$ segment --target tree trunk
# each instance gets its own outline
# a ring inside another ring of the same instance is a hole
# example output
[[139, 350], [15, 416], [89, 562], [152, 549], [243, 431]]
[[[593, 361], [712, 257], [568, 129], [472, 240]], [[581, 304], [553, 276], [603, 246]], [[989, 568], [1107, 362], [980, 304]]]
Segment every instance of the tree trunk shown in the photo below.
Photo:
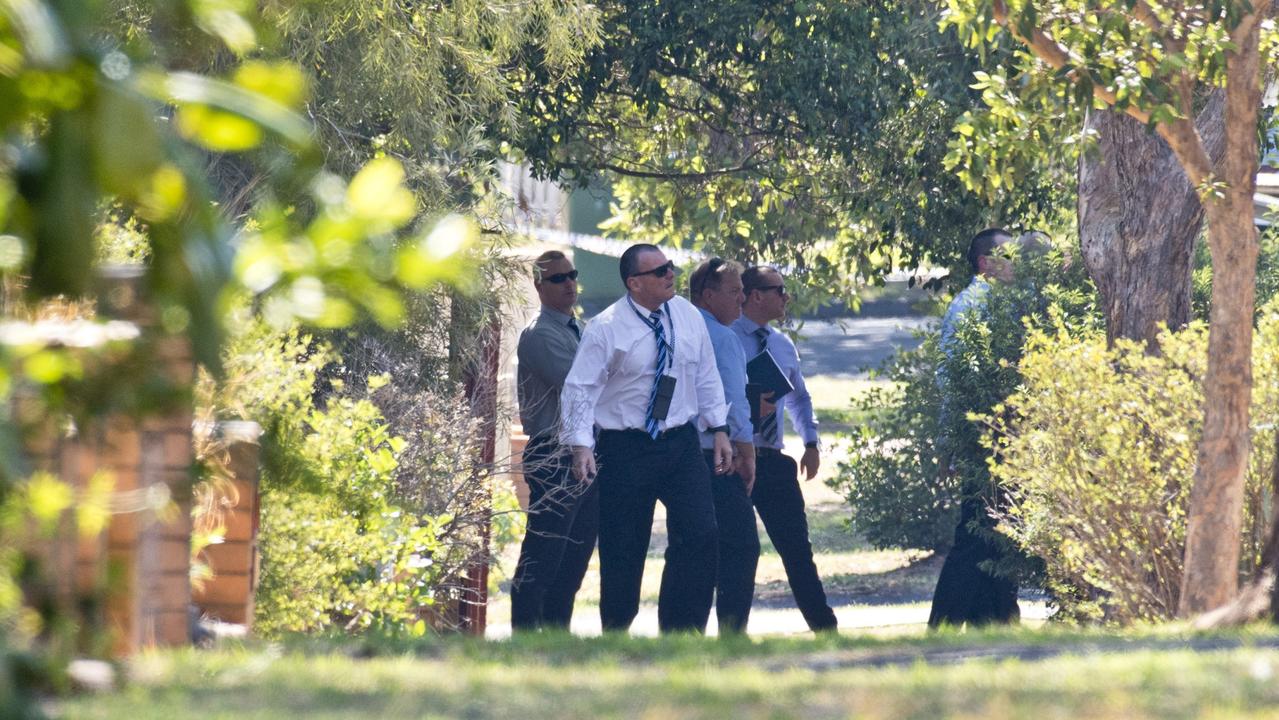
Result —
[[1226, 150], [1211, 179], [1225, 183], [1216, 198], [1206, 201], [1213, 274], [1207, 371], [1203, 380], [1205, 415], [1187, 518], [1185, 566], [1179, 608], [1181, 616], [1203, 613], [1231, 602], [1237, 592], [1244, 487], [1251, 441], [1250, 426], [1253, 320], [1258, 242], [1253, 206], [1259, 150], [1256, 131], [1261, 95], [1259, 32], [1255, 17], [1244, 16], [1231, 38], [1239, 50], [1227, 56], [1224, 124]]
[[1258, 252], [1256, 230], [1252, 220], [1252, 182], [1248, 182], [1247, 195], [1233, 188], [1209, 210], [1209, 238], [1214, 272], [1207, 369], [1203, 382], [1205, 415], [1187, 521], [1186, 558], [1179, 614], [1186, 616], [1209, 611], [1230, 602], [1237, 592], [1244, 485], [1250, 447], [1249, 413], [1252, 384], [1251, 359], [1256, 260]]
[[[1202, 225], [1204, 210], [1178, 159], [1164, 140], [1129, 116], [1108, 110], [1091, 110], [1084, 127], [1097, 134], [1099, 152], [1083, 156], [1079, 170], [1078, 221], [1084, 264], [1102, 296], [1109, 343], [1120, 337], [1145, 341], [1152, 349], [1160, 323], [1176, 329], [1190, 321], [1194, 245]], [[1195, 120], [1209, 157], [1219, 158], [1224, 148], [1223, 122], [1224, 93], [1214, 93]]]

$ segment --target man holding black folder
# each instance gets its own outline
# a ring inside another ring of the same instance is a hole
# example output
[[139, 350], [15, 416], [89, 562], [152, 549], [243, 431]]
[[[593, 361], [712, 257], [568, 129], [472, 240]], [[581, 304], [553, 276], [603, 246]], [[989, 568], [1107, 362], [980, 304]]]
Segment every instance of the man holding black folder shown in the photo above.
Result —
[[756, 478], [752, 499], [767, 532], [782, 559], [795, 600], [809, 627], [816, 632], [835, 631], [838, 620], [829, 605], [814, 562], [802, 493], [798, 481], [798, 467], [793, 459], [783, 453], [783, 409], [789, 414], [806, 447], [799, 465], [810, 481], [816, 476], [820, 462], [817, 427], [810, 396], [805, 386], [795, 345], [786, 335], [769, 327], [769, 323], [785, 317], [788, 298], [781, 274], [775, 268], [758, 266], [743, 271], [742, 280], [745, 298], [742, 317], [732, 324], [748, 360], [748, 376], [751, 394], [760, 394], [777, 404], [776, 411], [766, 414], [752, 413], [758, 417], [754, 441], [756, 449]]

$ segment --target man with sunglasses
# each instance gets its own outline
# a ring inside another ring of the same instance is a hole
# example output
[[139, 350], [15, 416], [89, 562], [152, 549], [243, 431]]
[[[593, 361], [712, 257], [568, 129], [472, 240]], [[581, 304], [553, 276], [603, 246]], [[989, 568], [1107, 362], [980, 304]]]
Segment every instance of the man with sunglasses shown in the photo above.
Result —
[[[751, 497], [768, 534], [781, 559], [796, 602], [807, 624], [815, 632], [835, 631], [837, 627], [837, 618], [828, 603], [813, 557], [802, 492], [798, 480], [798, 469], [802, 466], [809, 481], [816, 476], [820, 463], [817, 426], [811, 398], [804, 382], [795, 345], [786, 335], [770, 327], [768, 323], [785, 318], [788, 299], [782, 275], [774, 267], [757, 266], [745, 269], [742, 279], [745, 298], [742, 315], [732, 326], [747, 357], [752, 358], [767, 350], [793, 388], [771, 414], [761, 414], [754, 438], [756, 453], [756, 478]], [[804, 440], [805, 450], [798, 468], [792, 458], [783, 453], [783, 411], [790, 415], [794, 428]]]
[[[996, 522], [988, 510], [990, 499], [984, 488], [963, 488], [963, 498], [953, 544], [944, 561], [935, 589], [928, 624], [933, 629], [946, 625], [955, 627], [1017, 622], [1020, 615], [1017, 599], [1018, 586], [1011, 578], [991, 574], [985, 568], [1003, 558], [1006, 551], [995, 533]], [[966, 317], [984, 314], [992, 282], [1010, 282], [1015, 273], [1009, 250], [1015, 247], [1012, 235], [1003, 228], [984, 229], [972, 237], [966, 257], [973, 272], [973, 279], [950, 303], [940, 328], [940, 346], [949, 361], [963, 350], [958, 331]], [[937, 383], [942, 392], [941, 425], [945, 432], [938, 442], [944, 453], [941, 473], [953, 474], [954, 423], [962, 422], [957, 411], [949, 406], [947, 362], [938, 370]], [[1036, 236], [1026, 242], [1040, 242]]]
[[623, 252], [619, 269], [628, 294], [592, 319], [564, 384], [561, 401], [563, 443], [573, 448], [573, 473], [585, 483], [596, 477], [600, 495], [600, 526], [601, 620], [605, 631], [627, 631], [638, 611], [642, 578], [656, 501], [661, 501], [667, 510], [668, 545], [659, 595], [659, 625], [662, 631], [705, 631], [716, 577], [717, 553], [716, 519], [708, 469], [699, 444], [698, 430], [712, 431], [712, 464], [717, 474], [730, 472], [731, 455], [726, 424], [727, 409], [711, 343], [701, 314], [685, 299], [674, 296], [674, 266], [655, 245], [637, 244]]
[[515, 632], [549, 628], [568, 630], [575, 598], [595, 547], [598, 524], [598, 494], [593, 485], [577, 481], [571, 474], [571, 455], [558, 441], [560, 392], [578, 347], [581, 330], [572, 312], [577, 300], [577, 271], [564, 253], [552, 250], [541, 254], [534, 263], [533, 280], [542, 307], [538, 316], [521, 334], [517, 349], [518, 400], [523, 428], [530, 438], [523, 455], [523, 471], [530, 490], [527, 527], [512, 585], [512, 627]]

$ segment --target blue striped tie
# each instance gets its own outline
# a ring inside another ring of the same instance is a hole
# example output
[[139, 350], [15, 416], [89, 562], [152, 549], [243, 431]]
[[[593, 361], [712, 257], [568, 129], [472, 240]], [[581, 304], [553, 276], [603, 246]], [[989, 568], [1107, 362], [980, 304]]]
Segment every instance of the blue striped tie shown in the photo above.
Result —
[[650, 316], [650, 325], [653, 329], [655, 334], [657, 349], [656, 371], [646, 414], [646, 430], [655, 441], [658, 436], [658, 421], [654, 416], [658, 388], [663, 374], [667, 359], [667, 344], [665, 340], [660, 310], [653, 312]]
[[[760, 434], [768, 444], [775, 444], [778, 439], [778, 415], [781, 409], [779, 409], [761, 419], [761, 423]], [[758, 352], [762, 353], [767, 350], [767, 340], [770, 330], [766, 327], [759, 327], [753, 332], [759, 341], [759, 347]]]

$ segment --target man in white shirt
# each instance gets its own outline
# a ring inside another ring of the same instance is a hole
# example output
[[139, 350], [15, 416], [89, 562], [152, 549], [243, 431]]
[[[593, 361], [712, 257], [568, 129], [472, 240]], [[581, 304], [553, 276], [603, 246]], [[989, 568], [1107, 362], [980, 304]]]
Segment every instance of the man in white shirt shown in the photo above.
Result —
[[768, 534], [781, 558], [796, 602], [807, 624], [815, 632], [834, 631], [837, 627], [837, 618], [828, 603], [813, 557], [802, 492], [798, 480], [798, 469], [794, 460], [783, 453], [783, 410], [791, 417], [794, 427], [804, 440], [805, 450], [800, 463], [809, 481], [816, 476], [820, 462], [817, 425], [810, 395], [804, 382], [795, 345], [786, 335], [769, 327], [769, 323], [785, 317], [788, 298], [781, 274], [774, 267], [749, 267], [742, 276], [745, 299], [742, 316], [732, 326], [748, 358], [753, 358], [767, 349], [794, 389], [782, 398], [775, 412], [760, 418], [754, 439], [756, 451], [756, 481], [751, 497]]
[[717, 570], [717, 534], [709, 471], [703, 458], [697, 431], [712, 429], [714, 472], [731, 472], [732, 455], [727, 435], [727, 409], [711, 343], [701, 314], [686, 300], [674, 296], [674, 266], [655, 245], [636, 244], [623, 253], [619, 269], [628, 294], [596, 316], [585, 331], [561, 395], [561, 440], [573, 450], [573, 472], [580, 479], [599, 483], [600, 521], [601, 620], [605, 631], [627, 631], [637, 612], [655, 502], [661, 500], [667, 511], [668, 548], [659, 597], [659, 625], [662, 631], [705, 631]]

